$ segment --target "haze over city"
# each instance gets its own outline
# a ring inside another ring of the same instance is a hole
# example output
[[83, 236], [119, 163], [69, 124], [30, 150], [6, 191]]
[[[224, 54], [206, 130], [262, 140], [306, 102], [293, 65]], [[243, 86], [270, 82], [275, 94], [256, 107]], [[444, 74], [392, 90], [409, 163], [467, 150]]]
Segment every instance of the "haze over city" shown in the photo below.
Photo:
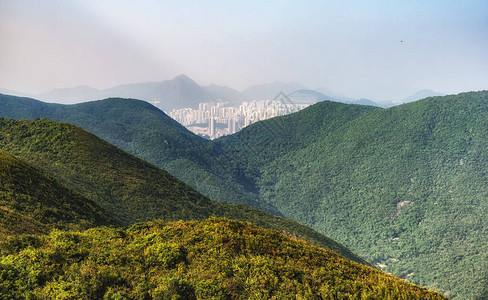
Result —
[[35, 94], [53, 89], [85, 85], [102, 89], [126, 83], [168, 80], [180, 74], [186, 74], [202, 85], [219, 84], [242, 90], [252, 85], [277, 81], [298, 82], [310, 88], [324, 88], [347, 97], [361, 97], [383, 101], [403, 98], [422, 89], [430, 89], [446, 94], [486, 89], [488, 72], [488, 1], [269, 1], [265, 3], [256, 1], [116, 1], [74, 0], [68, 1], [0, 0], [0, 33], [2, 40], [0, 51], [0, 88]]

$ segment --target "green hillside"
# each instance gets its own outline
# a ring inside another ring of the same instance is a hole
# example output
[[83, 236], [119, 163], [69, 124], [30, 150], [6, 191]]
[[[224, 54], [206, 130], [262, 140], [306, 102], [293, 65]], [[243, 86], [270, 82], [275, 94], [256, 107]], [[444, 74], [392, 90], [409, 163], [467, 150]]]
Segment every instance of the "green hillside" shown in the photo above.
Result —
[[336, 102], [324, 101], [316, 104], [311, 108], [303, 110], [297, 113], [271, 119], [256, 123], [243, 129], [234, 135], [224, 136], [213, 143], [225, 154], [215, 159], [225, 161], [229, 156], [234, 160], [234, 164], [246, 167], [240, 172], [247, 176], [244, 180], [250, 185], [255, 187], [258, 193], [257, 181], [260, 176], [261, 168], [267, 164], [291, 152], [295, 152], [306, 147], [310, 144], [321, 140], [331, 132], [339, 129], [349, 122], [359, 117], [381, 109], [377, 107], [361, 105], [348, 105]]
[[[467, 299], [483, 289], [482, 282], [486, 282], [488, 234], [488, 175], [485, 170], [488, 163], [488, 92], [473, 92], [450, 96], [430, 98], [388, 109], [374, 109], [355, 118], [346, 117], [355, 107], [345, 106], [336, 114], [330, 115], [339, 104], [321, 103], [293, 115], [258, 123], [218, 142], [247, 161], [254, 161], [247, 173], [252, 174], [261, 198], [279, 209], [285, 216], [305, 224], [339, 241], [386, 271], [415, 283], [441, 291], [452, 298]], [[282, 142], [266, 144], [266, 156], [261, 156], [246, 150], [262, 141], [273, 141], [283, 135], [283, 142], [298, 135], [304, 143], [297, 147], [288, 147]], [[317, 125], [316, 130], [306, 128], [311, 115], [323, 116], [313, 121]], [[271, 133], [263, 129], [282, 123], [291, 124]]]
[[165, 223], [161, 221], [137, 224], [127, 230], [102, 228], [91, 229], [84, 232], [71, 232], [55, 231], [46, 236], [13, 237], [0, 243], [0, 298], [5, 299], [234, 299], [446, 299], [441, 295], [403, 281], [370, 267], [345, 259], [334, 252], [283, 236], [277, 232], [258, 228], [246, 223], [224, 219], [211, 218], [203, 221]]
[[[488, 92], [475, 92], [443, 97], [434, 97], [387, 109], [330, 102], [321, 102], [297, 113], [253, 124], [236, 134], [209, 143], [186, 132], [187, 139], [169, 139], [185, 131], [175, 124], [178, 134], [171, 132], [172, 123], [144, 128], [143, 123], [153, 124], [150, 119], [167, 118], [164, 114], [134, 100], [111, 99], [84, 104], [91, 108], [99, 123], [90, 122], [90, 110], [81, 117], [77, 113], [70, 117], [93, 125], [92, 131], [109, 140], [121, 131], [127, 137], [149, 134], [155, 139], [134, 139], [120, 146], [165, 168], [196, 188], [222, 200], [234, 190], [240, 199], [230, 197], [228, 201], [251, 204], [295, 220], [339, 241], [385, 270], [412, 282], [444, 292], [452, 298], [465, 299], [485, 290], [481, 285], [488, 277], [486, 225], [488, 179], [483, 167], [487, 165]], [[36, 116], [26, 101], [32, 101], [42, 106], [42, 102], [0, 95], [1, 114], [17, 118], [31, 118]], [[38, 112], [45, 117], [53, 117], [53, 108]], [[125, 108], [118, 113], [111, 114], [119, 105]], [[111, 123], [120, 126], [104, 131]], [[55, 106], [71, 110], [76, 106]]]
[[161, 111], [145, 101], [130, 99], [115, 98], [72, 105], [64, 105], [41, 102], [33, 99], [0, 94], [0, 117], [15, 119], [29, 119], [44, 118], [74, 124], [87, 130], [114, 145], [151, 163], [166, 170], [198, 191], [209, 198], [221, 201], [246, 204], [280, 215], [278, 210], [260, 201], [257, 194], [247, 189], [245, 182], [240, 182], [239, 178], [246, 178], [239, 175], [239, 171], [245, 168], [239, 164], [235, 166], [233, 158], [224, 159], [226, 155], [212, 143], [195, 135]]
[[46, 233], [53, 228], [79, 230], [102, 225], [113, 225], [119, 224], [102, 211], [100, 207], [80, 194], [70, 190], [33, 168], [25, 164], [4, 151], [0, 150], [0, 238], [13, 234], [38, 233]]
[[366, 263], [341, 245], [309, 228], [290, 220], [284, 219], [242, 204], [228, 204], [210, 200], [164, 171], [115, 147], [80, 128], [69, 124], [42, 119], [31, 121], [21, 121], [0, 119], [0, 149], [8, 151], [24, 161], [37, 167], [66, 185], [95, 201], [114, 217], [126, 225], [155, 219], [176, 220], [204, 219], [210, 216], [221, 216], [251, 222], [256, 225], [284, 232], [288, 235], [300, 237], [321, 246], [334, 250], [349, 258], [359, 262]]

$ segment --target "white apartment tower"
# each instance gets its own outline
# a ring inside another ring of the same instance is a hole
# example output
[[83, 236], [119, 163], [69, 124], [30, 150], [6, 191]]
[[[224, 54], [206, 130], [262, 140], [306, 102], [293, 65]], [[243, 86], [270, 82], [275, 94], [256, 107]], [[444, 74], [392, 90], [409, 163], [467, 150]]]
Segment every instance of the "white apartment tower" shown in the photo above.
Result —
[[209, 132], [210, 138], [213, 138], [215, 135], [215, 119], [212, 117], [210, 117], [209, 122]]

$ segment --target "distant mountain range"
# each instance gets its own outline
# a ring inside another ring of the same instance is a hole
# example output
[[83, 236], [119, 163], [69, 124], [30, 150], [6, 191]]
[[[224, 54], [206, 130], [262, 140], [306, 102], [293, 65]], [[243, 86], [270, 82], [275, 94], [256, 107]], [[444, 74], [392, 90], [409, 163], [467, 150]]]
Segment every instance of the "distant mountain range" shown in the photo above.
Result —
[[325, 101], [331, 101], [349, 104], [358, 104], [376, 106], [382, 107], [382, 105], [371, 100], [365, 99], [360, 99], [356, 100], [348, 98], [337, 96], [329, 96], [314, 90], [297, 90], [287, 95], [291, 102], [299, 104], [314, 104], [318, 102]]
[[33, 96], [22, 92], [6, 89], [0, 88], [0, 94], [5, 94], [17, 96], [22, 97], [31, 97]]
[[241, 92], [245, 95], [247, 99], [252, 100], [259, 100], [274, 99], [281, 91], [285, 94], [289, 94], [297, 90], [303, 90], [308, 88], [296, 82], [282, 83], [284, 82], [273, 82], [275, 83], [264, 84], [252, 86]]
[[[184, 74], [173, 79], [160, 82], [136, 83], [117, 86], [109, 89], [99, 90], [86, 86], [81, 86], [73, 88], [61, 89], [56, 89], [36, 96], [39, 100], [64, 104], [69, 104], [103, 99], [111, 97], [131, 98], [148, 101], [153, 103], [164, 111], [171, 111], [172, 109], [189, 108], [197, 108], [199, 103], [203, 102], [220, 101], [228, 102], [232, 106], [238, 106], [244, 101], [274, 99], [281, 91], [287, 94], [299, 89], [305, 89], [305, 87], [297, 83], [283, 83], [277, 82], [269, 84], [265, 84], [251, 87], [244, 91], [240, 92], [228, 87], [216, 85], [201, 86]], [[311, 99], [310, 104], [316, 103], [316, 100]], [[18, 95], [18, 93], [12, 93], [11, 94]]]
[[225, 101], [234, 102], [232, 91], [212, 87], [208, 89], [199, 85], [191, 79], [185, 75], [181, 75], [173, 79], [160, 82], [136, 83], [122, 85], [103, 90], [99, 90], [84, 86], [68, 89], [57, 89], [37, 96], [42, 100], [67, 104], [103, 99], [111, 97], [136, 98], [141, 100], [158, 102], [158, 106], [165, 111], [169, 111], [175, 108], [182, 108], [186, 107], [197, 108], [199, 102], [206, 102], [221, 99]]
[[297, 104], [313, 104], [317, 102], [326, 100], [344, 103], [359, 104], [387, 107], [409, 102], [432, 96], [440, 96], [444, 94], [428, 90], [422, 90], [404, 99], [380, 103], [369, 99], [355, 99], [342, 96], [323, 88], [311, 89], [297, 82], [277, 82], [252, 86], [241, 92], [229, 87], [216, 85], [201, 86], [186, 75], [181, 75], [172, 79], [159, 82], [134, 83], [121, 85], [107, 89], [100, 90], [87, 86], [80, 86], [72, 88], [55, 89], [38, 95], [30, 95], [15, 91], [0, 89], [0, 93], [24, 97], [33, 97], [48, 102], [64, 104], [72, 104], [114, 97], [139, 99], [151, 102], [164, 111], [183, 108], [197, 108], [199, 103], [203, 102], [220, 101], [228, 102], [230, 106], [238, 106], [242, 101], [261, 100], [272, 100], [282, 92]]

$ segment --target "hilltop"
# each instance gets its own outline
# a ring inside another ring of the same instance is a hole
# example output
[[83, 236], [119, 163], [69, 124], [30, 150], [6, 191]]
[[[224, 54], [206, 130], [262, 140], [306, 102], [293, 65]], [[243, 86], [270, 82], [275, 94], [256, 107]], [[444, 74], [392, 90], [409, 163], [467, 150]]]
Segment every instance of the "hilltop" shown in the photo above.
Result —
[[168, 223], [160, 221], [136, 224], [127, 230], [98, 228], [82, 232], [66, 232], [56, 231], [47, 236], [14, 237], [0, 243], [0, 297], [11, 299], [36, 298], [114, 299], [240, 299], [256, 298], [261, 299], [342, 299], [446, 299], [441, 295], [400, 280], [375, 269], [343, 258], [334, 252], [286, 237], [276, 232], [255, 227], [247, 223], [214, 218], [203, 221], [179, 222]]

